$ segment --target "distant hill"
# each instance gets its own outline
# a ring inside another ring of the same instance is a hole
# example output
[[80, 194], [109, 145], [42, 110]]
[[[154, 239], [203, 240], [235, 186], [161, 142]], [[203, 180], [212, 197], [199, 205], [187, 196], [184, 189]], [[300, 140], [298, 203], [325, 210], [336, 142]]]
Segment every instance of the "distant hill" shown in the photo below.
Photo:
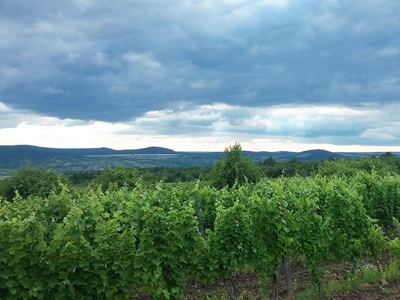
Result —
[[125, 152], [130, 152], [133, 154], [175, 154], [177, 153], [173, 150], [167, 148], [159, 147], [149, 147], [140, 149], [132, 150], [122, 150], [122, 152], [127, 151]]
[[[338, 154], [342, 155], [346, 158], [363, 157], [370, 157], [372, 156], [379, 157], [383, 155], [388, 152], [339, 152]], [[400, 156], [400, 152], [390, 152], [395, 156]]]
[[[124, 166], [141, 168], [156, 167], [178, 167], [201, 166], [211, 166], [219, 159], [224, 156], [224, 152], [177, 152], [168, 148], [156, 147], [151, 147], [138, 149], [118, 150], [107, 148], [93, 148], [71, 149], [48, 148], [26, 145], [19, 145], [17, 146], [0, 146], [0, 169], [14, 170], [25, 164], [30, 164], [34, 166], [41, 166], [63, 172], [101, 171], [106, 168], [113, 168], [119, 166]], [[372, 156], [373, 155], [378, 156], [378, 153], [336, 153], [323, 150], [311, 150], [302, 152], [290, 152], [286, 151], [272, 152], [263, 151], [259, 152], [243, 151], [243, 155], [249, 157], [255, 161], [263, 161], [271, 156], [277, 161], [283, 161], [292, 159], [296, 159], [300, 161], [315, 160], [321, 160], [331, 158], [346, 158]], [[400, 153], [392, 153], [396, 156]]]
[[315, 160], [323, 160], [331, 158], [337, 158], [335, 159], [345, 158], [345, 156], [341, 154], [337, 153], [330, 152], [325, 150], [307, 150], [309, 151], [304, 151], [297, 154], [293, 157], [300, 161]]
[[300, 161], [318, 160], [322, 160], [330, 158], [337, 158], [335, 159], [343, 158], [347, 158], [344, 155], [337, 153], [330, 152], [325, 150], [320, 150], [311, 150], [300, 152], [278, 151], [280, 152], [259, 152], [243, 151], [243, 155], [252, 157], [255, 155], [260, 155], [269, 157], [273, 157], [277, 161], [281, 161], [293, 159], [296, 159]]
[[[82, 162], [82, 165], [97, 165], [92, 168], [87, 168], [82, 171], [104, 169], [108, 166], [103, 157], [113, 156], [127, 156], [148, 154], [151, 155], [158, 155], [175, 154], [174, 150], [160, 147], [150, 147], [141, 149], [123, 150], [116, 150], [108, 148], [92, 148], [72, 149], [50, 148], [41, 147], [26, 145], [18, 145], [14, 146], [0, 146], [0, 169], [18, 169], [21, 165], [30, 164], [34, 166], [42, 165], [53, 168], [60, 171], [68, 171], [68, 167], [78, 165]], [[99, 160], [95, 158], [103, 156], [101, 166], [97, 166]], [[109, 167], [113, 167], [112, 163]]]

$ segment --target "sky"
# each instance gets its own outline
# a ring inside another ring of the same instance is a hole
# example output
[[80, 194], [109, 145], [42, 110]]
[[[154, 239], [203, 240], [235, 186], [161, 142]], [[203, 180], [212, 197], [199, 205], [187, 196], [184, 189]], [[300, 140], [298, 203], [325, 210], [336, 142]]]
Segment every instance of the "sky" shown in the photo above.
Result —
[[153, 146], [165, 147], [178, 151], [222, 151], [231, 144], [239, 142], [244, 150], [261, 151], [302, 151], [312, 149], [347, 152], [356, 151], [400, 152], [400, 1], [396, 0], [115, 0], [11, 0], [0, 0], [0, 145], [31, 145], [61, 148], [80, 148], [107, 147], [115, 149], [135, 149]]

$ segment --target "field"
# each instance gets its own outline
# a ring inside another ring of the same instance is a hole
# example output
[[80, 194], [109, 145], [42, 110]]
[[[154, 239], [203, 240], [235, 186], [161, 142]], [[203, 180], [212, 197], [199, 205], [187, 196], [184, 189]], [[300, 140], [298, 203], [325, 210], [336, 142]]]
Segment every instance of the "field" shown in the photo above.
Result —
[[[3, 202], [0, 211], [0, 290], [8, 299], [31, 298], [83, 298], [123, 299], [132, 294], [140, 298], [147, 294], [156, 299], [204, 299], [208, 295], [213, 299], [224, 299], [221, 284], [225, 278], [232, 279], [238, 287], [235, 298], [260, 299], [274, 288], [264, 289], [276, 276], [276, 269], [286, 257], [291, 257], [294, 275], [291, 281], [298, 291], [310, 287], [323, 287], [326, 292], [334, 279], [346, 288], [334, 297], [351, 297], [347, 290], [360, 284], [361, 289], [374, 293], [396, 294], [396, 285], [390, 286], [391, 275], [374, 276], [377, 280], [386, 279], [379, 284], [361, 281], [367, 275], [365, 266], [371, 264], [390, 248], [394, 259], [400, 248], [399, 241], [386, 238], [377, 221], [386, 227], [392, 223], [390, 216], [399, 216], [400, 177], [394, 175], [382, 177], [376, 174], [361, 174], [350, 180], [342, 178], [293, 178], [261, 181], [255, 184], [247, 183], [236, 189], [216, 189], [196, 184], [141, 186], [106, 191], [86, 190], [82, 192], [72, 192], [64, 186], [60, 193], [50, 194], [47, 198], [17, 199], [12, 202]], [[281, 282], [281, 294], [285, 293]]]
[[[344, 299], [397, 297], [400, 274], [400, 222], [400, 177], [396, 172], [399, 160], [391, 154], [380, 158], [345, 160], [329, 160], [319, 165], [316, 173], [311, 176], [285, 176], [290, 169], [284, 169], [276, 179], [263, 176], [261, 167], [242, 155], [240, 145], [227, 147], [226, 158], [219, 160], [201, 180], [193, 178], [186, 182], [177, 182], [181, 175], [173, 177], [173, 181], [154, 180], [156, 173], [139, 173], [137, 168], [117, 168], [94, 174], [78, 173], [83, 179], [92, 180], [85, 185], [73, 185], [70, 177], [50, 170], [22, 168], [8, 179], [0, 181], [0, 293], [7, 299], [208, 299], [218, 300], [283, 298], [293, 290], [298, 300], [307, 299]], [[172, 160], [180, 156], [172, 153], [161, 155], [118, 155], [98, 152], [91, 160], [139, 158], [143, 161]], [[164, 172], [166, 168], [155, 168], [148, 171]], [[270, 158], [267, 163], [279, 165]], [[187, 168], [187, 173], [199, 170]], [[73, 168], [72, 163], [64, 167]]]

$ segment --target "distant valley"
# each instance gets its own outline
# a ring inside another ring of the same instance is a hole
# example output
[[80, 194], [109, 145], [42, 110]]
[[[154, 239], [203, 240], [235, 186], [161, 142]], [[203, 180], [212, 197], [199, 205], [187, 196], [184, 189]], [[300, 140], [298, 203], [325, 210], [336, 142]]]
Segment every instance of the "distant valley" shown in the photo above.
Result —
[[[72, 172], [98, 171], [119, 166], [142, 168], [161, 167], [211, 166], [219, 159], [224, 156], [224, 152], [180, 152], [165, 148], [159, 147], [151, 147], [139, 149], [125, 150], [116, 150], [108, 148], [69, 149], [49, 148], [26, 145], [18, 145], [14, 146], [0, 146], [0, 168], [3, 174], [9, 170], [14, 170], [23, 165], [29, 164], [33, 166], [40, 166], [58, 171], [63, 173]], [[271, 156], [277, 161], [296, 159], [300, 161], [315, 160], [319, 160], [331, 158], [352, 158], [357, 157], [380, 156], [384, 154], [380, 152], [372, 153], [336, 153], [323, 150], [310, 150], [302, 152], [290, 152], [286, 151], [274, 152], [263, 151], [261, 152], [243, 151], [243, 155], [249, 157], [255, 161], [263, 161]], [[400, 153], [391, 153], [399, 157]]]

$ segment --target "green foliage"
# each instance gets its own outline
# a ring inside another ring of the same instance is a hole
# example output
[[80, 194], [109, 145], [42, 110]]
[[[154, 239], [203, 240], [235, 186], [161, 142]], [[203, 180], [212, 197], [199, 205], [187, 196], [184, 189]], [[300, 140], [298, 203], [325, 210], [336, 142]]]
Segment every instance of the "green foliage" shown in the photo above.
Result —
[[383, 247], [384, 241], [383, 233], [367, 213], [362, 200], [362, 196], [359, 195], [355, 186], [351, 186], [344, 178], [337, 178], [327, 183], [324, 194], [325, 218], [323, 226], [325, 228], [329, 243], [329, 250], [332, 256], [341, 260], [346, 259], [353, 263], [365, 253], [375, 252]]
[[37, 198], [32, 201], [18, 199], [13, 203], [3, 203], [0, 216], [0, 239], [1, 243], [0, 252], [0, 290], [7, 299], [115, 299], [126, 299], [132, 289], [131, 260], [132, 251], [135, 247], [135, 230], [124, 207], [114, 210], [106, 210], [110, 199], [104, 197], [100, 194], [89, 194], [75, 202], [70, 197], [66, 188], [60, 195], [52, 194], [47, 199]]
[[14, 174], [10, 177], [0, 181], [0, 196], [11, 202], [17, 195], [25, 199], [31, 196], [48, 197], [52, 191], [57, 193], [61, 191], [60, 182], [66, 183], [67, 181], [63, 175], [50, 170], [44, 170], [27, 166], [21, 168]]
[[273, 178], [284, 177], [292, 177], [298, 175], [303, 177], [308, 176], [320, 175], [321, 176], [335, 176], [340, 175], [348, 177], [354, 177], [360, 172], [371, 174], [373, 171], [381, 175], [392, 173], [400, 174], [400, 158], [388, 153], [387, 153], [379, 158], [375, 157], [343, 159], [329, 159], [323, 160], [301, 161], [294, 158], [289, 160], [277, 162], [274, 158], [270, 157], [262, 162], [259, 162], [258, 164], [267, 177]]
[[398, 172], [398, 169], [395, 164], [389, 164], [387, 160], [374, 157], [369, 157], [367, 158], [341, 159], [335, 160], [326, 160], [319, 164], [318, 169], [318, 174], [322, 176], [335, 176], [340, 175], [348, 177], [352, 177], [356, 176], [359, 172], [363, 172], [371, 174], [373, 172], [383, 175], [393, 172]]
[[[50, 192], [46, 197], [31, 196], [27, 200], [17, 194], [13, 201], [0, 200], [0, 294], [9, 299], [127, 299], [131, 293], [149, 293], [156, 299], [182, 299], [184, 283], [189, 279], [197, 279], [206, 282], [232, 277], [232, 273], [247, 267], [258, 272], [261, 287], [266, 287], [265, 280], [271, 278], [285, 256], [300, 257], [311, 270], [311, 280], [314, 285], [321, 287], [319, 265], [324, 261], [334, 259], [355, 262], [365, 254], [375, 254], [383, 248], [386, 241], [381, 230], [370, 216], [379, 217], [382, 223], [398, 214], [399, 180], [397, 175], [379, 175], [373, 171], [369, 173], [360, 173], [351, 179], [337, 176], [307, 178], [299, 177], [269, 180], [265, 178], [253, 183], [235, 180], [231, 189], [228, 184], [221, 188], [210, 187], [199, 182], [182, 184], [144, 183], [135, 171], [120, 169], [104, 173], [104, 180], [77, 193], [58, 183], [59, 191]], [[227, 149], [227, 157], [223, 161], [223, 167], [239, 168], [242, 159], [240, 144]], [[389, 243], [392, 254], [397, 255], [399, 242], [395, 240]], [[237, 173], [226, 170], [225, 174], [234, 177]], [[201, 228], [206, 232], [205, 238], [201, 234]]]
[[251, 242], [252, 238], [250, 226], [250, 217], [246, 208], [243, 198], [239, 196], [240, 192], [234, 191], [235, 194], [233, 203], [227, 207], [222, 199], [217, 202], [215, 223], [214, 224], [214, 231], [207, 230], [209, 249], [210, 247], [209, 260], [207, 266], [212, 274], [211, 278], [231, 278], [233, 272], [244, 267], [250, 255]]
[[197, 213], [201, 219], [204, 231], [208, 229], [213, 230], [216, 217], [216, 208], [218, 204], [218, 199], [222, 199], [220, 195], [226, 194], [230, 194], [225, 191], [221, 191], [212, 187], [208, 186], [199, 187], [199, 183], [197, 183], [195, 188], [193, 197], [195, 201], [195, 206]]
[[213, 167], [209, 175], [211, 185], [218, 188], [222, 188], [226, 186], [231, 187], [235, 185], [242, 185], [248, 182], [253, 183], [259, 181], [263, 175], [262, 171], [259, 166], [254, 163], [250, 158], [242, 156], [242, 149], [240, 144], [236, 143], [232, 146], [225, 147], [225, 153], [226, 157], [219, 160]]
[[191, 192], [179, 187], [170, 187], [159, 185], [151, 189], [144, 189], [139, 185], [131, 191], [126, 188], [104, 193], [100, 190], [85, 192], [74, 200], [65, 185], [59, 195], [53, 193], [47, 198], [35, 198], [30, 201], [17, 197], [14, 202], [3, 202], [0, 211], [0, 293], [8, 299], [127, 299], [133, 288], [152, 294], [157, 299], [182, 299], [183, 284], [188, 276], [194, 276], [205, 248], [205, 241], [200, 235]]
[[400, 176], [393, 174], [383, 176], [373, 171], [371, 174], [363, 173], [358, 173], [354, 179], [358, 192], [363, 198], [363, 202], [369, 214], [373, 219], [377, 219], [380, 224], [386, 227], [391, 227], [393, 218], [400, 219]]
[[266, 297], [268, 292], [264, 281], [268, 278], [273, 278], [278, 275], [276, 273], [277, 268], [282, 262], [285, 257], [292, 253], [293, 247], [293, 235], [296, 230], [292, 212], [289, 208], [288, 198], [284, 191], [282, 181], [262, 181], [253, 187], [248, 207], [251, 218], [251, 231], [250, 233], [252, 240], [251, 256], [249, 260], [249, 265], [257, 271], [260, 283], [260, 287]]
[[285, 193], [289, 202], [289, 209], [293, 211], [293, 216], [295, 224], [293, 235], [293, 251], [299, 256], [304, 255], [306, 263], [311, 271], [311, 281], [314, 286], [321, 287], [321, 279], [319, 271], [319, 265], [327, 258], [329, 242], [326, 238], [326, 233], [323, 224], [325, 213], [321, 210], [319, 194], [319, 190], [323, 184], [319, 179], [300, 178], [298, 177], [293, 179], [286, 179], [284, 182]]
[[[172, 183], [179, 182], [194, 182], [209, 172], [210, 168], [192, 167], [185, 168], [181, 167], [177, 168], [166, 168], [162, 167], [148, 168], [132, 168], [120, 166], [114, 169], [107, 169], [97, 174], [97, 173], [91, 176], [85, 176], [88, 178], [92, 177], [92, 180], [87, 184], [95, 188], [101, 186], [104, 193], [106, 190], [117, 190], [123, 187], [133, 189], [139, 181], [141, 185], [145, 184], [149, 186], [158, 182]], [[82, 184], [82, 178], [86, 178], [83, 175], [74, 173], [76, 174], [70, 175], [71, 180], [74, 180], [74, 184]]]
[[391, 166], [391, 168], [393, 168], [395, 173], [399, 174], [400, 172], [400, 157], [396, 157], [396, 156], [389, 152], [387, 152], [380, 157], [380, 160], [387, 165]]
[[389, 244], [389, 250], [392, 255], [398, 258], [400, 258], [400, 239], [396, 237], [396, 238], [390, 241]]
[[137, 182], [141, 180], [138, 169], [132, 168], [118, 167], [114, 169], [107, 169], [101, 172], [93, 181], [91, 185], [94, 189], [101, 186], [102, 192], [111, 191], [115, 191], [123, 187], [128, 187], [126, 188], [132, 189], [136, 186]]
[[94, 180], [99, 173], [100, 172], [74, 172], [76, 173], [72, 173], [66, 174], [66, 176], [72, 185], [79, 187], [86, 187], [90, 181]]
[[157, 299], [181, 299], [183, 286], [187, 276], [196, 274], [195, 270], [199, 269], [201, 255], [205, 248], [205, 242], [200, 234], [193, 204], [193, 195], [178, 187], [167, 190], [157, 186], [155, 191], [142, 195], [141, 221], [141, 231], [138, 238], [139, 242], [134, 262], [134, 271], [136, 283], [143, 288]]

